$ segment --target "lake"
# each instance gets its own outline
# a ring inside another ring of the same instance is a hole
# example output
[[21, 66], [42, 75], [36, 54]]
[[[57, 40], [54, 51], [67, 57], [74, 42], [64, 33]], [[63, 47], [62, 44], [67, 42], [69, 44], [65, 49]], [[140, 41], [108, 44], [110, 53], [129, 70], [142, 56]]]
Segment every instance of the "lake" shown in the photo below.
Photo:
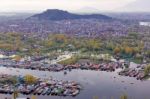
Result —
[[[94, 99], [94, 97], [100, 97], [97, 99], [119, 99], [121, 95], [125, 94], [128, 95], [129, 99], [150, 99], [150, 80], [144, 81], [136, 80], [135, 78], [119, 76], [117, 73], [120, 70], [117, 70], [114, 72], [97, 71], [85, 70], [76, 70], [68, 71], [66, 75], [64, 75], [64, 72], [52, 72], [46, 71], [30, 70], [20, 69], [10, 68], [0, 67], [0, 73], [2, 73], [14, 75], [22, 75], [31, 74], [39, 77], [46, 78], [53, 77], [53, 79], [62, 80], [73, 80], [79, 83], [83, 86], [83, 90], [81, 90], [80, 94], [75, 97], [67, 97], [49, 96], [36, 96], [36, 99]], [[4, 95], [0, 95], [1, 97], [0, 99], [6, 99], [3, 97], [10, 97], [12, 96]], [[25, 96], [20, 96], [23, 97]]]

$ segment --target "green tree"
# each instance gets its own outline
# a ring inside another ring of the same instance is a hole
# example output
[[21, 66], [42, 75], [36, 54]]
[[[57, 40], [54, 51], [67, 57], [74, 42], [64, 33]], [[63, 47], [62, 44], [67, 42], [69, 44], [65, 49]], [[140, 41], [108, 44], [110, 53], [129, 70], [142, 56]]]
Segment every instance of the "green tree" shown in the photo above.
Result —
[[87, 41], [87, 45], [88, 49], [90, 49], [94, 51], [95, 50], [100, 48], [100, 41], [96, 39], [91, 39]]
[[133, 54], [133, 49], [132, 48], [127, 46], [127, 47], [124, 48], [125, 54]]
[[148, 75], [150, 72], [150, 64], [146, 66], [144, 70], [145, 75]]
[[128, 99], [127, 95], [123, 95], [119, 98], [122, 99]]
[[37, 78], [31, 75], [25, 75], [24, 77], [24, 81], [28, 84], [34, 84], [37, 80]]
[[116, 54], [120, 53], [121, 51], [122, 50], [118, 47], [115, 47], [114, 52]]

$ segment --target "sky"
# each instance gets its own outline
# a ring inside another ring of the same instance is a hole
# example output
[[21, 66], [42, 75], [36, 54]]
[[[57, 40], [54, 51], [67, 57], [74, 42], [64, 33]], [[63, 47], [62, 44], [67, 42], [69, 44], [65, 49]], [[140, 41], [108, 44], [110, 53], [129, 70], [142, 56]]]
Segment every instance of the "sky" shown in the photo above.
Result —
[[127, 5], [131, 3], [137, 1], [135, 0], [0, 0], [0, 12], [15, 12], [24, 11], [24, 12], [28, 11], [33, 12], [42, 11], [48, 9], [59, 9], [71, 11], [76, 11], [80, 9], [83, 9], [88, 7], [89, 8], [97, 9], [101, 11], [114, 11], [114, 9], [118, 9]]

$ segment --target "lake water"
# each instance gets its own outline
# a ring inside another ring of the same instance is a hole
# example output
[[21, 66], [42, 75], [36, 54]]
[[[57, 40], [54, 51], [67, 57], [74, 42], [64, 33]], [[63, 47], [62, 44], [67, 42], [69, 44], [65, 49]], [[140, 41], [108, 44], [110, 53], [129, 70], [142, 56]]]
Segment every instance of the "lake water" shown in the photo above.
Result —
[[[49, 96], [36, 96], [36, 99], [95, 99], [92, 97], [100, 97], [97, 99], [119, 99], [121, 95], [126, 94], [128, 95], [129, 99], [150, 99], [150, 82], [149, 80], [145, 81], [141, 81], [137, 80], [134, 78], [120, 76], [117, 74], [118, 70], [115, 72], [94, 71], [88, 70], [72, 70], [71, 72], [67, 72], [67, 75], [64, 75], [64, 72], [55, 72], [43, 71], [31, 70], [17, 69], [13, 69], [2, 67], [0, 67], [0, 73], [4, 73], [16, 75], [20, 75], [33, 74], [33, 75], [45, 78], [48, 78], [52, 76], [54, 79], [61, 80], [73, 80], [79, 83], [83, 86], [83, 89], [78, 96], [74, 97], [67, 97]], [[3, 97], [12, 97], [10, 96], [4, 95], [0, 95], [1, 97], [0, 99], [6, 99]], [[24, 97], [23, 95], [22, 97]]]

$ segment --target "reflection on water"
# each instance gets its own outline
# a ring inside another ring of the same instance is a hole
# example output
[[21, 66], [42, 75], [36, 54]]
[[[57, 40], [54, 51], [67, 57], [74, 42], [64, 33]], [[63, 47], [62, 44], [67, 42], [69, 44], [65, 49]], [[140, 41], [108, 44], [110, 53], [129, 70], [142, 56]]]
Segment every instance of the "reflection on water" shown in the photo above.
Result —
[[[117, 71], [115, 72], [105, 72], [99, 71], [81, 70], [72, 70], [71, 72], [67, 72], [67, 75], [64, 75], [64, 72], [55, 72], [43, 71], [39, 71], [33, 70], [35, 71], [30, 70], [18, 69], [12, 69], [8, 68], [0, 67], [0, 73], [4, 73], [16, 75], [20, 75], [31, 74], [45, 78], [51, 77], [51, 75], [54, 79], [63, 80], [74, 80], [80, 83], [83, 87], [83, 89], [78, 96], [74, 97], [66, 97], [48, 96], [37, 96], [37, 99], [91, 99], [94, 97], [99, 97], [99, 99], [111, 99], [112, 96], [115, 99], [119, 99], [120, 95], [124, 94], [128, 94], [129, 98], [130, 99], [150, 99], [150, 93], [149, 95], [150, 89], [150, 81], [139, 81], [134, 78], [126, 77], [124, 77], [117, 75]], [[1, 97], [0, 99], [5, 99]], [[4, 96], [6, 95], [2, 95], [0, 96]]]

